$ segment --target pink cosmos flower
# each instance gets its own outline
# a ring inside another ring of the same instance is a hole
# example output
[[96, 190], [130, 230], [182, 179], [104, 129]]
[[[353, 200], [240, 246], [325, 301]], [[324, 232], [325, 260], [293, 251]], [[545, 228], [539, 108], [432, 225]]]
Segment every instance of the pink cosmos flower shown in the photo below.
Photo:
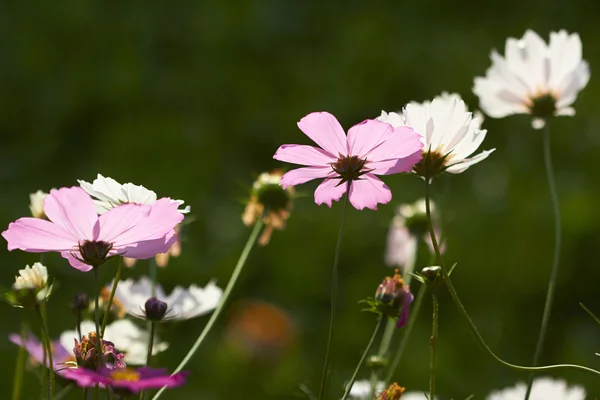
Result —
[[124, 389], [134, 393], [138, 393], [143, 390], [157, 388], [161, 388], [165, 386], [170, 388], [184, 385], [188, 372], [184, 371], [171, 375], [168, 374], [166, 369], [155, 369], [143, 367], [136, 370], [127, 368], [116, 368], [114, 369], [102, 368], [97, 371], [83, 368], [71, 369], [66, 372], [66, 378], [73, 380], [81, 387], [88, 387], [100, 384], [117, 389]]
[[365, 208], [376, 210], [379, 203], [384, 204], [391, 200], [391, 191], [377, 176], [410, 171], [414, 165], [421, 160], [421, 151], [423, 146], [420, 135], [407, 127], [394, 128], [390, 125], [376, 120], [366, 120], [350, 128], [347, 136], [336, 118], [327, 112], [314, 112], [298, 121], [298, 127], [321, 148], [305, 145], [286, 144], [279, 147], [274, 156], [277, 160], [307, 166], [292, 170], [283, 175], [280, 185], [284, 188], [297, 185], [318, 178], [326, 178], [315, 191], [314, 198], [317, 204], [327, 204], [330, 208], [333, 201], [338, 201], [349, 187], [349, 201], [358, 210]]
[[44, 201], [44, 210], [49, 220], [34, 218], [21, 218], [10, 224], [7, 230], [1, 233], [8, 243], [8, 250], [20, 249], [29, 252], [58, 252], [70, 262], [71, 266], [82, 271], [87, 271], [103, 263], [111, 256], [120, 255], [138, 259], [146, 259], [165, 252], [176, 239], [174, 227], [183, 220], [183, 215], [177, 211], [178, 204], [167, 198], [160, 199], [151, 205], [125, 204], [112, 209], [98, 216], [93, 200], [84, 190], [78, 187], [53, 189]]

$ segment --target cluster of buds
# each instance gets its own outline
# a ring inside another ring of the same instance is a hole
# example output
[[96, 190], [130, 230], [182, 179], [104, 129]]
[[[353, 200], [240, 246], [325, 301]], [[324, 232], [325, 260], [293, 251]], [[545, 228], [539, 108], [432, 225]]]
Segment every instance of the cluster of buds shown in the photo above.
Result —
[[15, 278], [15, 282], [10, 290], [6, 294], [6, 298], [11, 305], [22, 308], [37, 308], [41, 303], [45, 302], [52, 292], [52, 284], [48, 284], [48, 275], [47, 268], [37, 261], [31, 268], [27, 265], [25, 269], [19, 270], [19, 276]]
[[78, 367], [96, 370], [99, 366], [107, 364], [118, 368], [125, 367], [124, 359], [124, 353], [119, 353], [112, 342], [100, 339], [101, 347], [101, 352], [97, 350], [98, 341], [97, 332], [90, 332], [87, 336], [83, 336], [80, 342], [74, 339], [75, 343], [73, 350]]
[[258, 242], [261, 245], [267, 245], [274, 229], [283, 230], [285, 226], [285, 221], [289, 218], [293, 205], [294, 190], [291, 186], [285, 189], [280, 186], [281, 177], [283, 176], [283, 171], [276, 169], [269, 173], [266, 172], [259, 175], [257, 179], [254, 183], [250, 195], [250, 199], [243, 214], [242, 219], [245, 225], [248, 226], [254, 225], [261, 217], [265, 224], [265, 228]]

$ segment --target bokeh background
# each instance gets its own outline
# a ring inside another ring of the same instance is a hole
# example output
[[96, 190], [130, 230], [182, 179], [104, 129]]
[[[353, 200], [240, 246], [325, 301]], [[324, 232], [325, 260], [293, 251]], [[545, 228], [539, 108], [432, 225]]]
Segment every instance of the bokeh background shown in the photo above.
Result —
[[[580, 301], [600, 314], [598, 251], [600, 232], [598, 153], [600, 149], [600, 88], [595, 71], [600, 62], [600, 47], [594, 3], [531, 1], [475, 2], [254, 1], [100, 2], [67, 0], [59, 2], [3, 2], [0, 6], [0, 226], [28, 214], [28, 193], [76, 184], [76, 179], [93, 180], [97, 173], [147, 186], [161, 195], [184, 199], [191, 206], [195, 220], [187, 228], [182, 255], [159, 273], [159, 280], [168, 290], [176, 285], [203, 284], [214, 278], [224, 287], [250, 231], [240, 220], [248, 190], [256, 174], [282, 165], [271, 158], [280, 143], [309, 143], [295, 122], [312, 111], [326, 110], [336, 115], [344, 127], [398, 109], [410, 100], [425, 101], [444, 91], [459, 92], [472, 109], [478, 106], [471, 89], [474, 77], [485, 73], [493, 47], [503, 51], [505, 37], [519, 37], [530, 27], [547, 39], [550, 31], [563, 28], [582, 36], [584, 57], [591, 64], [591, 81], [576, 101], [577, 117], [552, 121], [552, 146], [563, 219], [563, 245], [558, 286], [543, 363], [572, 362], [598, 368], [600, 327], [578, 306]], [[436, 180], [433, 193], [440, 208], [447, 245], [447, 262], [459, 262], [453, 279], [460, 296], [489, 345], [508, 361], [528, 365], [534, 350], [550, 271], [553, 236], [551, 208], [543, 166], [540, 132], [533, 131], [525, 116], [484, 121], [489, 133], [481, 149], [497, 148], [488, 159], [460, 175]], [[342, 206], [316, 206], [311, 198], [316, 182], [299, 187], [301, 193], [285, 232], [276, 232], [268, 246], [254, 250], [226, 311], [188, 368], [192, 371], [187, 387], [165, 394], [164, 399], [302, 399], [301, 384], [318, 391], [328, 325], [331, 266]], [[333, 351], [332, 400], [341, 396], [342, 383], [350, 376], [374, 326], [374, 316], [360, 312], [359, 300], [372, 295], [381, 279], [392, 271], [383, 264], [386, 233], [396, 206], [423, 196], [423, 182], [410, 174], [386, 177], [395, 197], [376, 211], [349, 211], [341, 255], [339, 310]], [[441, 399], [483, 398], [490, 391], [526, 379], [528, 375], [506, 369], [490, 360], [479, 348], [447, 293], [441, 294], [438, 385]], [[69, 307], [73, 295], [81, 289], [92, 290], [92, 276], [70, 268], [63, 259], [51, 255], [46, 263], [61, 287], [48, 304], [52, 336], [75, 326]], [[431, 304], [424, 306], [395, 379], [411, 390], [425, 390], [428, 380], [428, 342]], [[207, 321], [206, 317], [161, 328], [160, 336], [172, 346], [155, 361], [173, 370]], [[10, 285], [17, 270], [38, 260], [35, 254], [1, 252], [0, 283]], [[9, 396], [17, 348], [6, 340], [0, 342], [2, 399]], [[18, 330], [23, 317], [36, 329], [34, 314], [1, 304], [0, 338]], [[590, 395], [600, 395], [599, 379], [578, 372], [564, 372], [559, 376], [586, 387]], [[258, 326], [267, 349], [237, 340], [244, 323]], [[36, 399], [40, 391], [34, 374], [28, 374], [24, 399]], [[126, 278], [146, 274], [147, 262], [126, 271]], [[103, 266], [102, 279], [109, 282], [117, 264]], [[254, 316], [240, 325], [239, 314], [250, 305]], [[82, 393], [73, 391], [68, 398], [79, 399]]]

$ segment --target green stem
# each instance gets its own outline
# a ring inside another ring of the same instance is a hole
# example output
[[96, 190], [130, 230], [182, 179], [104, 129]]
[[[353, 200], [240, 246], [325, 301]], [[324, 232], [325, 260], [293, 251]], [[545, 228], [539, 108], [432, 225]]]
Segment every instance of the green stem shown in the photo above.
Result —
[[27, 328], [26, 324], [23, 320], [21, 323], [21, 346], [19, 346], [18, 354], [16, 363], [15, 368], [15, 373], [13, 381], [12, 392], [11, 400], [20, 400], [20, 396], [22, 385], [26, 356], [25, 344], [27, 337]]
[[[245, 246], [235, 267], [231, 277], [216, 308], [213, 312], [207, 324], [192, 347], [188, 352], [173, 373], [178, 373], [184, 368], [194, 355], [210, 331], [221, 312], [246, 262], [251, 250], [254, 246], [264, 223], [261, 217], [256, 223]], [[165, 389], [163, 386], [153, 398], [152, 400], [158, 399]]]
[[402, 356], [407, 345], [409, 337], [415, 324], [418, 315], [424, 298], [427, 291], [425, 287], [421, 287], [417, 295], [414, 303], [411, 308], [410, 316], [406, 326], [404, 327], [403, 332], [402, 338], [399, 346], [388, 371], [388, 373], [385, 379], [385, 383], [388, 384], [390, 383], [395, 372], [400, 362]]
[[600, 372], [588, 367], [572, 364], [560, 364], [544, 366], [533, 366], [529, 367], [508, 363], [497, 356], [485, 342], [459, 298], [456, 291], [446, 270], [443, 266], [443, 260], [437, 243], [429, 210], [429, 191], [426, 189], [426, 207], [430, 228], [430, 232], [435, 251], [441, 267], [440, 269], [442, 277], [454, 302], [466, 321], [471, 332], [488, 355], [503, 366], [519, 371], [536, 372], [560, 369], [572, 369], [587, 372], [600, 377]]
[[42, 313], [39, 306], [35, 308], [38, 315], [40, 319], [42, 333], [43, 343], [46, 348], [46, 350], [48, 357], [48, 364], [46, 365], [48, 369], [49, 382], [48, 389], [48, 399], [51, 400], [53, 399], [54, 391], [54, 367], [52, 351], [52, 342], [49, 335], [48, 331], [47, 322]]
[[107, 325], [113, 302], [116, 291], [121, 275], [123, 262], [122, 257], [119, 257], [119, 260], [116, 274], [113, 283], [111, 291], [108, 300], [105, 312], [102, 323], [101, 331], [100, 331], [103, 336]]
[[[100, 361], [100, 365], [104, 368], [104, 356], [102, 350], [102, 341], [101, 337], [102, 335], [100, 330], [99, 311], [100, 284], [99, 280], [98, 271], [98, 267], [93, 267], [94, 282], [95, 292], [95, 299], [94, 316], [96, 336], [96, 347], [97, 355]], [[99, 385], [97, 384], [94, 389], [94, 400], [97, 400], [99, 395]]]
[[58, 392], [54, 399], [55, 400], [60, 400], [64, 398], [75, 386], [74, 384], [68, 384], [59, 392]]
[[435, 292], [435, 287], [432, 290], [432, 304], [433, 308], [432, 323], [432, 331], [430, 339], [430, 370], [429, 393], [429, 399], [435, 399], [436, 379], [436, 363], [437, 351], [438, 329], [439, 308], [439, 304], [437, 296]]
[[151, 321], [150, 324], [150, 333], [148, 346], [147, 353], [147, 358], [146, 367], [150, 367], [151, 366], [151, 362], [155, 332], [156, 323]]
[[[551, 150], [550, 125], [547, 120], [543, 132], [543, 143], [544, 163], [550, 192], [553, 211], [554, 225], [554, 246], [552, 267], [548, 285], [547, 291], [540, 329], [535, 351], [533, 358], [532, 365], [537, 365], [540, 359], [548, 327], [549, 320], [554, 297], [560, 258], [561, 236], [561, 222], [559, 206], [559, 201], [554, 176], [551, 154]], [[533, 372], [529, 378], [525, 400], [529, 400], [534, 377]]]
[[331, 346], [334, 328], [336, 312], [337, 288], [337, 282], [339, 255], [341, 246], [343, 229], [346, 217], [348, 202], [349, 202], [350, 182], [348, 180], [346, 193], [343, 208], [341, 221], [335, 251], [332, 272], [331, 295], [330, 321], [325, 358], [322, 375], [319, 395], [318, 399], [323, 400], [325, 395], [331, 352]]
[[345, 392], [341, 400], [346, 400], [348, 397], [360, 369], [363, 364], [366, 357], [368, 353], [381, 326], [383, 326], [383, 322], [387, 318], [381, 317], [378, 322], [364, 351], [361, 357], [359, 362], [356, 367], [350, 380], [346, 386]]
[[154, 257], [153, 257], [149, 259], [149, 277], [151, 281], [151, 297], [156, 297], [156, 292], [157, 272], [157, 268], [156, 261]]

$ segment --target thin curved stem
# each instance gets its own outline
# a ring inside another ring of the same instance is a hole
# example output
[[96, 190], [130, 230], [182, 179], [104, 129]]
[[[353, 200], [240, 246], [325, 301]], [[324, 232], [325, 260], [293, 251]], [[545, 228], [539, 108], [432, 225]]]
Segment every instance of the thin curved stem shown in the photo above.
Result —
[[[207, 324], [193, 345], [173, 373], [174, 374], [179, 372], [184, 368], [194, 355], [210, 331], [221, 312], [233, 289], [250, 253], [256, 242], [264, 223], [262, 218], [259, 218], [256, 223], [245, 246], [235, 267], [231, 277], [216, 308], [213, 312]], [[162, 387], [151, 400], [157, 400], [164, 391], [166, 387]]]
[[105, 313], [103, 318], [101, 330], [101, 335], [104, 335], [105, 330], [107, 325], [114, 298], [116, 291], [121, 275], [123, 262], [122, 257], [119, 257], [118, 265], [117, 270], [108, 300]]
[[48, 391], [48, 399], [51, 400], [53, 399], [54, 389], [54, 367], [52, 351], [52, 343], [48, 331], [47, 322], [39, 306], [35, 308], [41, 323], [42, 336], [43, 340], [43, 345], [45, 346], [48, 357], [48, 366], [47, 364], [49, 380]]
[[385, 379], [386, 386], [392, 379], [393, 375], [398, 367], [403, 354], [408, 342], [408, 339], [411, 333], [414, 326], [426, 293], [427, 291], [425, 287], [421, 287], [417, 295], [411, 311], [409, 319], [404, 329], [403, 335], [397, 351], [389, 368], [388, 373]]
[[471, 332], [488, 355], [503, 366], [519, 371], [538, 372], [559, 369], [572, 369], [587, 372], [600, 377], [600, 372], [588, 367], [572, 364], [560, 364], [544, 366], [534, 366], [528, 367], [509, 363], [498, 357], [485, 342], [459, 298], [456, 291], [446, 270], [443, 266], [443, 260], [436, 240], [430, 213], [429, 200], [429, 191], [426, 189], [426, 207], [430, 228], [431, 237], [437, 257], [440, 263], [442, 279], [447, 287], [454, 302], [465, 319]]
[[365, 349], [361, 357], [359, 362], [356, 367], [350, 380], [346, 386], [345, 392], [341, 400], [346, 400], [348, 397], [355, 381], [359, 371], [362, 366], [369, 351], [380, 328], [383, 324], [383, 322], [387, 318], [381, 317], [378, 322]]
[[[535, 351], [533, 358], [532, 365], [537, 365], [541, 356], [546, 335], [553, 302], [558, 272], [560, 258], [561, 236], [561, 222], [558, 196], [554, 176], [551, 154], [551, 143], [549, 121], [547, 121], [543, 132], [543, 145], [544, 161], [551, 199], [553, 212], [554, 224], [554, 246], [552, 267], [548, 285], [543, 314], [539, 333]], [[534, 378], [534, 374], [531, 374], [528, 381], [528, 385], [525, 400], [529, 399]]]
[[147, 358], [146, 367], [150, 367], [151, 365], [151, 361], [153, 349], [153, 344], [154, 340], [156, 323], [152, 321], [150, 323], [150, 333], [148, 346], [147, 351]]
[[15, 373], [13, 381], [12, 392], [11, 400], [19, 400], [21, 392], [26, 356], [25, 344], [27, 336], [27, 329], [24, 319], [21, 323], [21, 345], [19, 348], [16, 362], [15, 367]]
[[335, 321], [336, 311], [337, 289], [337, 281], [339, 256], [342, 240], [343, 229], [346, 217], [348, 203], [349, 201], [350, 181], [348, 181], [346, 194], [344, 202], [341, 221], [335, 250], [334, 261], [332, 271], [331, 298], [330, 321], [327, 343], [325, 358], [322, 375], [319, 395], [318, 399], [323, 400], [325, 395], [330, 360], [331, 346]]
[[429, 399], [435, 399], [436, 383], [436, 372], [437, 350], [438, 329], [439, 309], [439, 302], [434, 287], [432, 290], [432, 306], [433, 310], [432, 321], [432, 331], [430, 339], [430, 369], [429, 392]]

